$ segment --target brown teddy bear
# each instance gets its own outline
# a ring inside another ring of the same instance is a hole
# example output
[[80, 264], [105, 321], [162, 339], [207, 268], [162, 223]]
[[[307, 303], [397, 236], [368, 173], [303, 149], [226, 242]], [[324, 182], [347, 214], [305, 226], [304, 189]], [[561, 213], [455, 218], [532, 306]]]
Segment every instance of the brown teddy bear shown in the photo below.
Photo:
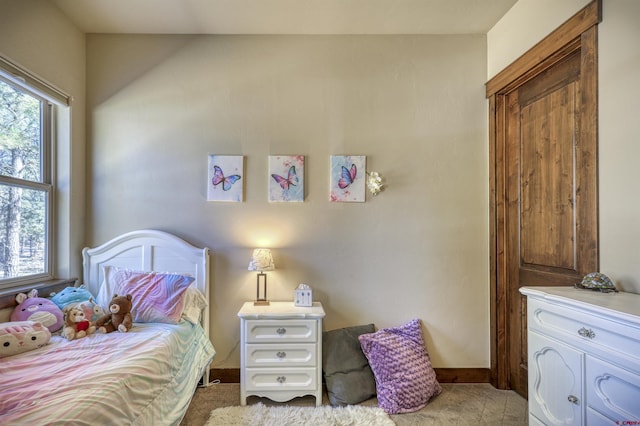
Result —
[[62, 336], [69, 340], [78, 339], [89, 335], [95, 332], [96, 327], [89, 322], [86, 318], [84, 310], [84, 305], [80, 304], [73, 306], [69, 306], [64, 309], [64, 326], [62, 332]]
[[110, 333], [114, 331], [125, 332], [129, 331], [132, 326], [132, 317], [131, 313], [132, 305], [132, 297], [130, 293], [125, 296], [119, 296], [115, 294], [109, 304], [108, 309], [109, 313], [103, 316], [96, 321], [96, 325], [101, 333]]

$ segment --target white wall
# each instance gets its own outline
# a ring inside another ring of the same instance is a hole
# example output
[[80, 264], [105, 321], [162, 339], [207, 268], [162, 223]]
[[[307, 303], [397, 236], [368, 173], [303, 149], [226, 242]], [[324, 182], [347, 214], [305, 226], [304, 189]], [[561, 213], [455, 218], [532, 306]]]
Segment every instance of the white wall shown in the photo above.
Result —
[[[486, 80], [486, 41], [484, 36], [139, 36], [89, 35], [87, 41], [88, 108], [90, 112], [89, 203], [89, 243], [96, 244], [137, 227], [168, 230], [214, 251], [211, 337], [219, 353], [215, 367], [238, 367], [239, 322], [236, 315], [243, 302], [254, 298], [256, 276], [246, 270], [252, 248], [265, 245], [273, 248], [278, 269], [269, 274], [269, 295], [272, 300], [290, 300], [299, 282], [309, 283], [327, 311], [325, 329], [373, 322], [379, 327], [399, 325], [415, 317], [425, 324], [427, 343], [436, 367], [489, 367], [487, 106], [483, 86]], [[363, 204], [329, 203], [329, 155], [367, 155], [367, 169], [380, 172], [386, 179], [387, 190]], [[267, 203], [267, 155], [306, 155], [306, 201], [301, 204]], [[207, 154], [245, 155], [245, 203], [206, 202]]]
[[71, 107], [61, 109], [56, 123], [59, 134], [56, 153], [57, 164], [56, 171], [57, 200], [56, 223], [57, 233], [55, 241], [57, 259], [56, 272], [59, 277], [82, 277], [81, 250], [84, 244], [85, 212], [85, 37], [56, 7], [44, 0], [0, 0], [0, 53], [72, 96], [74, 100]]
[[640, 191], [638, 187], [640, 180], [640, 168], [637, 163], [640, 156], [640, 121], [638, 117], [640, 110], [640, 50], [637, 45], [640, 38], [640, 2], [633, 0], [604, 0], [603, 20], [599, 27], [599, 154], [601, 269], [615, 281], [622, 289], [640, 294]]
[[[603, 21], [598, 27], [599, 47], [599, 196], [600, 270], [612, 278], [620, 289], [631, 292], [640, 293], [640, 204], [637, 187], [640, 180], [640, 169], [637, 165], [637, 160], [640, 156], [640, 121], [637, 116], [640, 109], [640, 86], [637, 81], [640, 74], [640, 51], [637, 47], [637, 42], [640, 38], [640, 3], [636, 0], [603, 0]], [[586, 0], [544, 0], [544, 4], [539, 0], [520, 0], [487, 35], [488, 49], [488, 75], [493, 76], [587, 4]]]
[[519, 0], [487, 34], [488, 55], [487, 59], [488, 71], [488, 79], [492, 78], [499, 72], [544, 38], [592, 0]]

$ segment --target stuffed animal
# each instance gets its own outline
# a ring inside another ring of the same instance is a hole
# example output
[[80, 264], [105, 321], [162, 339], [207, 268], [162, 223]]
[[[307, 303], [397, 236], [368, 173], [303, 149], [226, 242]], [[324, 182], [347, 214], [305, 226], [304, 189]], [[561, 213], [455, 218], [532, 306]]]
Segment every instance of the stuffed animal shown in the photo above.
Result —
[[96, 325], [101, 333], [109, 333], [114, 331], [125, 332], [129, 331], [133, 325], [131, 312], [132, 306], [132, 297], [130, 293], [125, 296], [118, 296], [116, 293], [111, 300], [108, 307], [109, 313], [108, 313], [96, 321]]
[[64, 312], [67, 307], [83, 305], [86, 318], [90, 321], [94, 322], [105, 314], [104, 310], [96, 303], [94, 298], [90, 291], [83, 285], [77, 287], [71, 286], [65, 288], [58, 293], [54, 292], [50, 293], [50, 299]]
[[58, 293], [54, 292], [50, 293], [50, 298], [62, 311], [69, 305], [90, 300], [94, 297], [85, 286], [83, 285], [78, 287], [70, 286], [65, 288]]
[[51, 333], [48, 328], [43, 325], [39, 322], [27, 321], [12, 322], [0, 323], [0, 358], [6, 357], [33, 350], [48, 344], [51, 337]]
[[48, 328], [50, 332], [54, 332], [63, 327], [63, 314], [59, 307], [53, 302], [46, 298], [40, 298], [36, 289], [32, 289], [28, 294], [20, 293], [14, 298], [18, 304], [11, 314], [11, 321], [30, 321], [39, 322]]
[[62, 336], [69, 340], [78, 339], [89, 335], [95, 332], [96, 327], [87, 320], [85, 314], [84, 307], [81, 303], [80, 305], [75, 305], [65, 308], [64, 315], [65, 325], [62, 332]]

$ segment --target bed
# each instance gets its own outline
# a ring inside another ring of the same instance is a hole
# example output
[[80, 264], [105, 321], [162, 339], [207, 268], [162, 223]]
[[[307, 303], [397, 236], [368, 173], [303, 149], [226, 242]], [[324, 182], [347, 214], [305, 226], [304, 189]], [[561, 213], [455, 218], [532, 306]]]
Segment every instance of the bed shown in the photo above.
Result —
[[[80, 339], [70, 341], [58, 335], [52, 336], [49, 344], [34, 350], [0, 359], [0, 423], [11, 425], [34, 424], [119, 425], [178, 425], [187, 409], [197, 385], [208, 383], [208, 370], [215, 353], [209, 338], [209, 307], [199, 304], [199, 318], [187, 320], [183, 315], [177, 322], [135, 322], [130, 332], [96, 333]], [[209, 300], [209, 249], [196, 247], [169, 233], [153, 230], [142, 230], [124, 234], [98, 247], [83, 249], [83, 282], [93, 295], [98, 295], [106, 282], [104, 275], [108, 270], [128, 270], [166, 272], [189, 277], [188, 291]]]

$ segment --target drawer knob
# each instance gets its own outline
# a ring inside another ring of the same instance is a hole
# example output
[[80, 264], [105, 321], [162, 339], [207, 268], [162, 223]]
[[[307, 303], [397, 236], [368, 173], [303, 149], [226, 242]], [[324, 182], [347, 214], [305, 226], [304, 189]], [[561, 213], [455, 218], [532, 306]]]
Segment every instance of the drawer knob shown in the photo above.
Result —
[[574, 404], [578, 405], [579, 401], [577, 397], [572, 395], [569, 395], [568, 397], [568, 401]]
[[278, 351], [280, 352], [276, 352], [278, 353], [276, 354], [278, 358], [282, 359], [286, 357], [286, 352], [282, 351]]
[[578, 330], [578, 334], [583, 337], [585, 337], [591, 339], [595, 338], [595, 332], [593, 332], [593, 330], [582, 327]]
[[286, 377], [284, 376], [278, 376], [280, 377], [276, 377], [278, 378], [276, 379], [278, 383], [282, 383], [281, 384], [286, 382]]
[[276, 332], [278, 335], [282, 335], [286, 334], [286, 328], [281, 327], [277, 329]]

